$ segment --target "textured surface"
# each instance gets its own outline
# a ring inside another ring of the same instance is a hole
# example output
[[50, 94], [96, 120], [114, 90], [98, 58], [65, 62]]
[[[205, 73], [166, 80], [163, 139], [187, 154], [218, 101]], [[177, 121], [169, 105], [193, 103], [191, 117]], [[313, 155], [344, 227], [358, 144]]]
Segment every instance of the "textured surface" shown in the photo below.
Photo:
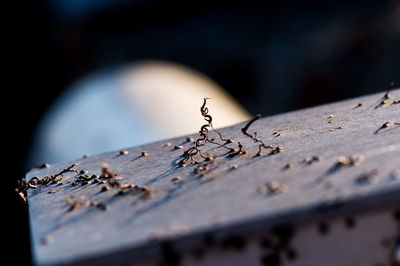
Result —
[[[260, 230], [277, 223], [299, 223], [360, 210], [392, 204], [400, 200], [400, 181], [395, 178], [400, 167], [400, 126], [393, 124], [387, 128], [378, 129], [386, 122], [400, 122], [400, 103], [383, 108], [376, 107], [382, 99], [383, 93], [261, 119], [250, 126], [249, 133], [257, 132], [259, 137], [267, 144], [283, 146], [285, 152], [256, 157], [259, 146], [241, 132], [242, 124], [223, 129], [223, 135], [241, 142], [248, 153], [232, 158], [226, 157], [226, 150], [209, 144], [202, 151], [216, 158], [208, 172], [202, 177], [193, 172], [197, 164], [177, 169], [177, 163], [183, 151], [193, 145], [183, 137], [128, 149], [129, 153], [121, 156], [117, 151], [77, 160], [80, 164], [77, 170], [87, 170], [89, 174], [100, 174], [102, 163], [108, 163], [111, 170], [123, 177], [120, 182], [149, 186], [155, 194], [151, 199], [130, 195], [117, 196], [114, 189], [99, 193], [102, 185], [71, 186], [75, 173], [65, 173], [62, 185], [53, 184], [28, 190], [33, 250], [35, 262], [39, 264], [65, 263], [101, 257], [101, 262], [118, 259], [116, 254], [133, 260], [159, 254], [155, 239], [181, 239], [187, 248], [202, 233], [212, 231], [223, 234], [235, 231], [244, 234]], [[110, 206], [108, 211], [82, 206], [69, 212], [66, 202], [67, 195], [77, 199], [87, 198]], [[75, 162], [62, 163], [28, 173], [27, 179], [52, 175]], [[272, 195], [259, 193], [260, 186], [275, 180], [286, 185], [288, 192]], [[338, 156], [363, 156], [364, 160], [359, 165], [348, 167], [337, 167]], [[377, 169], [372, 183], [360, 181], [359, 175]], [[307, 164], [304, 159], [318, 155], [320, 160]], [[391, 92], [393, 99], [400, 99], [400, 89]], [[280, 135], [272, 133], [285, 127], [290, 129], [279, 131]], [[287, 163], [292, 163], [291, 169], [283, 169]], [[174, 149], [174, 145], [182, 145], [185, 149]], [[177, 176], [182, 177], [178, 182], [170, 181]], [[146, 151], [149, 156], [141, 156], [141, 151]], [[172, 146], [162, 146], [169, 141]], [[56, 193], [47, 193], [56, 189]], [[356, 107], [361, 102], [362, 106]]]

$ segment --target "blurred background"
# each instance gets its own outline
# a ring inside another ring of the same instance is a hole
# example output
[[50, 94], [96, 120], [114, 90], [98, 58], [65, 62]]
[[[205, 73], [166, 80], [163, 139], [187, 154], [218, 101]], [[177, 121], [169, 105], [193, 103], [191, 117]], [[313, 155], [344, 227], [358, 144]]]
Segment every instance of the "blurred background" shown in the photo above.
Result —
[[20, 203], [13, 190], [17, 179], [23, 177], [30, 167], [37, 164], [75, 158], [82, 155], [117, 149], [196, 131], [198, 122], [190, 118], [189, 106], [198, 117], [202, 97], [213, 97], [210, 103], [218, 127], [244, 120], [252, 114], [260, 113], [265, 116], [385, 90], [393, 80], [397, 88], [400, 82], [400, 0], [367, 1], [202, 1], [196, 4], [176, 1], [116, 0], [30, 0], [4, 3], [2, 8], [3, 64], [6, 71], [3, 75], [3, 130], [6, 134], [6, 163], [3, 167], [6, 192], [6, 215], [1, 216], [7, 223], [7, 231], [12, 233], [7, 240], [7, 256], [25, 265], [30, 264], [30, 253], [27, 208]]

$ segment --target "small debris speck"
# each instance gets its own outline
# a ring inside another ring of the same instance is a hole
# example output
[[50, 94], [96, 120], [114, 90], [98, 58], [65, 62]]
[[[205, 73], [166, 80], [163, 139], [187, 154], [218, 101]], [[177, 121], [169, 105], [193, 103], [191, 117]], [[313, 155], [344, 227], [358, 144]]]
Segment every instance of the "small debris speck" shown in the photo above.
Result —
[[43, 245], [45, 245], [50, 244], [53, 240], [54, 239], [50, 236], [45, 236], [40, 239], [40, 240]]
[[333, 132], [334, 131], [338, 130], [343, 129], [340, 125], [339, 127], [329, 129], [329, 131]]
[[379, 173], [378, 169], [374, 169], [368, 172], [365, 172], [356, 177], [355, 181], [356, 181], [357, 184], [374, 184], [378, 182], [377, 178], [376, 177]]
[[258, 192], [261, 194], [278, 194], [283, 193], [288, 191], [288, 186], [277, 181], [271, 181], [262, 186], [261, 186], [258, 188]]
[[180, 145], [177, 145], [176, 147], [175, 145], [173, 149], [175, 150], [179, 149], [183, 149], [184, 147]]
[[292, 163], [287, 163], [283, 168], [283, 170], [287, 170], [293, 168], [294, 166], [294, 164]]
[[312, 164], [316, 162], [318, 162], [322, 160], [322, 157], [318, 156], [311, 156], [313, 157], [308, 157], [304, 159], [304, 163], [311, 165]]
[[330, 115], [326, 118], [326, 123], [332, 123], [334, 118], [335, 118], [335, 115], [332, 114]]
[[364, 157], [362, 156], [357, 156], [353, 155], [348, 157], [341, 156], [337, 158], [337, 164], [340, 166], [355, 166], [360, 164], [364, 159]]
[[171, 182], [176, 182], [182, 179], [182, 177], [181, 176], [177, 176], [173, 178], [172, 177]]
[[363, 103], [362, 102], [358, 103], [356, 106], [355, 105], [353, 109], [359, 108], [359, 107], [363, 106]]
[[141, 154], [141, 156], [148, 156], [148, 153], [145, 151], [144, 150]]
[[102, 203], [99, 203], [95, 205], [95, 207], [103, 211], [106, 211], [110, 209], [110, 207]]
[[127, 155], [129, 152], [126, 150], [121, 150], [119, 154], [122, 155]]
[[103, 186], [100, 191], [100, 192], [104, 192], [109, 190], [111, 188], [107, 186]]

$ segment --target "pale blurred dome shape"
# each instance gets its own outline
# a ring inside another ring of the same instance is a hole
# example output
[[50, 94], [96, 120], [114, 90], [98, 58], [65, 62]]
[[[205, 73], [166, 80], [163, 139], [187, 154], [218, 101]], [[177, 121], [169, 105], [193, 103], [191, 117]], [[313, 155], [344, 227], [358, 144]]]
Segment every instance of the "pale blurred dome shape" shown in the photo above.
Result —
[[144, 61], [111, 71], [99, 71], [82, 79], [66, 89], [48, 109], [40, 121], [34, 136], [33, 143], [28, 162], [28, 166], [76, 159], [85, 155], [92, 155], [107, 152], [197, 132], [204, 121], [200, 113], [200, 107], [205, 97], [213, 98], [206, 103], [213, 118], [213, 123], [216, 128], [224, 127], [248, 120], [250, 116], [226, 91], [208, 77], [187, 67], [174, 63], [159, 61]]

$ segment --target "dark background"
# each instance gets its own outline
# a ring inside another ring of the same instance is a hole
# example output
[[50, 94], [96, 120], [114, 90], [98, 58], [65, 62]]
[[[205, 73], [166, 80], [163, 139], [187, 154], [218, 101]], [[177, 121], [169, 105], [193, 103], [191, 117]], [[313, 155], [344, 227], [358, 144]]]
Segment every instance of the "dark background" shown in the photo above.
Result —
[[2, 217], [7, 222], [5, 231], [10, 232], [10, 237], [5, 240], [7, 253], [4, 261], [10, 258], [23, 264], [30, 264], [29, 233], [27, 207], [22, 205], [14, 191], [17, 179], [23, 177], [28, 168], [24, 163], [36, 123], [51, 102], [71, 83], [89, 73], [105, 67], [122, 65], [146, 59], [166, 60], [188, 66], [209, 76], [227, 90], [251, 113], [262, 113], [263, 116], [385, 90], [392, 80], [397, 88], [400, 81], [400, 1], [393, 1], [269, 1], [218, 1], [218, 3], [203, 1], [199, 4], [155, 1], [99, 0], [68, 0], [38, 1], [30, 0], [4, 4], [1, 13], [2, 25], [3, 65], [7, 71], [3, 75], [3, 124], [2, 131], [7, 134], [2, 147], [6, 158], [3, 174], [6, 208]]

